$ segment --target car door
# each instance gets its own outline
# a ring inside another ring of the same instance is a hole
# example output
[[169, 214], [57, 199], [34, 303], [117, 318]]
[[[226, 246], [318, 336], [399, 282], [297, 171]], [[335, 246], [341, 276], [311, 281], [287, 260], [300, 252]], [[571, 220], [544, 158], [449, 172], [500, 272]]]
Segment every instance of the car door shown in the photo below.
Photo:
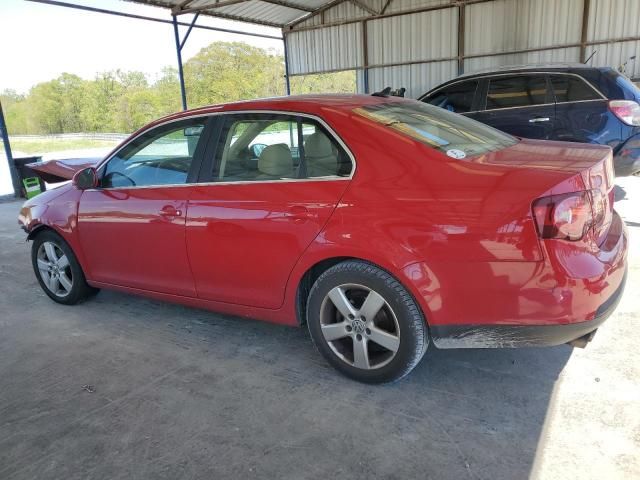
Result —
[[185, 237], [185, 223], [189, 186], [199, 166], [205, 142], [207, 118], [202, 117], [166, 123], [148, 130], [133, 139], [112, 156], [99, 170], [100, 186], [83, 192], [78, 209], [78, 232], [91, 279], [98, 282], [158, 292], [189, 296], [195, 296], [195, 288], [187, 256]]
[[475, 113], [472, 118], [516, 136], [535, 139], [548, 139], [552, 137], [555, 109], [552, 94], [549, 88], [546, 74], [506, 74], [486, 77], [484, 89], [486, 94], [482, 111]]
[[556, 103], [554, 129], [552, 138], [556, 140], [590, 143], [605, 143], [604, 139], [611, 130], [615, 131], [617, 126], [615, 121], [610, 125], [611, 118], [608, 106], [608, 100], [586, 81], [578, 75], [557, 73], [549, 76]]
[[478, 91], [479, 81], [475, 79], [458, 81], [441, 88], [428, 93], [419, 100], [455, 113], [466, 114], [476, 109], [476, 95]]
[[264, 113], [229, 113], [220, 117], [216, 152], [211, 163], [204, 162], [201, 183], [193, 190], [189, 200], [186, 233], [188, 253], [199, 297], [209, 300], [274, 309], [281, 306], [288, 277], [295, 264], [309, 244], [315, 239], [330, 216], [348, 185], [354, 166], [352, 158], [342, 143], [320, 120], [301, 116]]

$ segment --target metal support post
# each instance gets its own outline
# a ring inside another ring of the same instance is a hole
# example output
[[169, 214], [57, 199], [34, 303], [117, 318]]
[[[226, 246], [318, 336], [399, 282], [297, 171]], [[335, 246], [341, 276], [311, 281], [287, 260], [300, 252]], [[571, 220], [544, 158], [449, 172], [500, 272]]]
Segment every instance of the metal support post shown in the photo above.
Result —
[[6, 156], [13, 186], [14, 190], [14, 194], [17, 198], [19, 196], [21, 188], [17, 172], [15, 166], [10, 145], [7, 127], [4, 116], [1, 101], [0, 103], [0, 137], [3, 143]]
[[288, 53], [288, 47], [287, 36], [283, 33], [284, 54], [285, 70], [285, 80], [286, 94], [288, 97], [291, 93], [290, 82], [289, 68]]
[[196, 13], [183, 39], [181, 41], [180, 39], [178, 23], [176, 14], [172, 16], [176, 49], [178, 64], [178, 70], [181, 93], [182, 106], [183, 110], [187, 109], [186, 89], [185, 84], [182, 57], [182, 50], [198, 18], [199, 13]]

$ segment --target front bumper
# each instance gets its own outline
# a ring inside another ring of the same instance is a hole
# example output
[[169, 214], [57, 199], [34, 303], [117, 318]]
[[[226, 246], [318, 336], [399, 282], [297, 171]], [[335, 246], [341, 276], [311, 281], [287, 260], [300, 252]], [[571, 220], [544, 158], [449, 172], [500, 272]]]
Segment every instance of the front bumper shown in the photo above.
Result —
[[540, 346], [553, 346], [567, 343], [585, 337], [588, 342], [597, 328], [614, 312], [622, 296], [626, 281], [626, 270], [622, 281], [616, 290], [597, 310], [594, 319], [587, 321], [567, 324], [549, 325], [435, 325], [430, 328], [432, 340], [437, 348], [510, 348]]

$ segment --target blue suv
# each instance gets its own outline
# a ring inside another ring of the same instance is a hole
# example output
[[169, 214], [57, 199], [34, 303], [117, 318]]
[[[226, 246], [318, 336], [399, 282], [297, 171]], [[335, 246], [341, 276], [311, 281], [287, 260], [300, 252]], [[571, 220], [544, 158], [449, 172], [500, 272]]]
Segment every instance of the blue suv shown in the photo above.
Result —
[[610, 67], [591, 67], [583, 64], [569, 65], [551, 64], [545, 65], [510, 67], [498, 70], [464, 75], [441, 85], [424, 94], [419, 100], [465, 115], [519, 137], [610, 145], [613, 150], [616, 176], [625, 176], [640, 172], [640, 90], [626, 77]]

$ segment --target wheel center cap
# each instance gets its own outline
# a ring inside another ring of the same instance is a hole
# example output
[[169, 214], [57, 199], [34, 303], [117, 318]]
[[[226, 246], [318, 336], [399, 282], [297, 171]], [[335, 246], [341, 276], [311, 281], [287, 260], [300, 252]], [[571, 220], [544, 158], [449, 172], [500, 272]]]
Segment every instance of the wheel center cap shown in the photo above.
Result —
[[360, 319], [358, 318], [352, 321], [352, 327], [355, 333], [360, 334], [364, 332], [365, 330], [365, 323]]

